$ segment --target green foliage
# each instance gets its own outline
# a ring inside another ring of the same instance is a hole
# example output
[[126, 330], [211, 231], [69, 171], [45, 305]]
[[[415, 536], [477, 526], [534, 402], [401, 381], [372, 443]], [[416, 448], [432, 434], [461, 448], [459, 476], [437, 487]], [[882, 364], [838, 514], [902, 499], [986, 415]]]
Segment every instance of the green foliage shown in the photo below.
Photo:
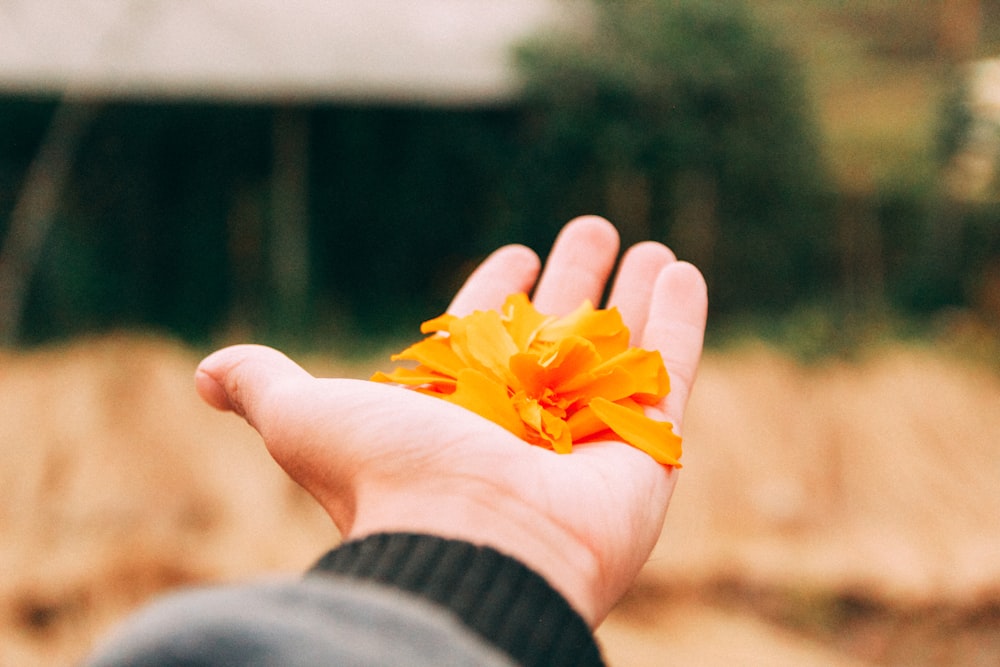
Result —
[[793, 59], [739, 2], [704, 0], [603, 0], [595, 3], [592, 29], [541, 38], [520, 48], [520, 63], [526, 77], [526, 100], [534, 122], [525, 171], [537, 185], [533, 198], [520, 208], [560, 218], [577, 209], [603, 212], [623, 226], [628, 242], [645, 236], [664, 240], [707, 270], [716, 312], [765, 307], [784, 308], [828, 285], [831, 252], [830, 215], [823, 196], [824, 184], [818, 148], [805, 91]]
[[935, 171], [912, 182], [908, 187], [884, 188], [878, 199], [879, 217], [886, 222], [895, 221], [899, 234], [886, 242], [902, 260], [892, 273], [896, 278], [891, 294], [895, 304], [905, 312], [921, 315], [932, 314], [946, 308], [969, 308], [994, 325], [1000, 323], [1000, 307], [995, 298], [997, 268], [1000, 264], [1000, 130], [994, 110], [985, 110], [983, 104], [972, 99], [974, 69], [965, 67], [948, 69], [943, 93], [938, 101], [934, 141]]

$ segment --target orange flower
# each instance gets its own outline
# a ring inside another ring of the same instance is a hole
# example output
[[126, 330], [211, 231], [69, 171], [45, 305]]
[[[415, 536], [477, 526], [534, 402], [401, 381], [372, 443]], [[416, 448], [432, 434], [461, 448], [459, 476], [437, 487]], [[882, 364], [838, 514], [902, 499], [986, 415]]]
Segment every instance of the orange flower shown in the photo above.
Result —
[[617, 309], [597, 310], [588, 301], [568, 316], [558, 318], [540, 314], [523, 293], [509, 296], [500, 312], [480, 310], [464, 317], [445, 314], [423, 323], [420, 330], [430, 336], [391, 357], [393, 361], [416, 361], [416, 367], [399, 367], [389, 373], [377, 372], [371, 380], [397, 383], [460, 405], [498, 424], [525, 441], [563, 453], [570, 452], [574, 443], [615, 438], [641, 449], [663, 465], [680, 467], [681, 441], [669, 422], [660, 422], [644, 415], [644, 407], [660, 402], [670, 390], [670, 380], [660, 354], [629, 346], [629, 333]]

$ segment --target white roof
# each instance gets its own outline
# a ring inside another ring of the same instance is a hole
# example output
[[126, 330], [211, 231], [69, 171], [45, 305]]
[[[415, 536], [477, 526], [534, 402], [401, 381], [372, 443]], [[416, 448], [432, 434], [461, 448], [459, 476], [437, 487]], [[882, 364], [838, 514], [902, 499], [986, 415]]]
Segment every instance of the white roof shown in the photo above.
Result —
[[518, 85], [510, 60], [510, 45], [560, 17], [568, 10], [559, 0], [0, 0], [0, 93], [40, 93], [111, 97], [244, 99], [248, 100], [317, 99], [464, 104], [494, 103], [513, 97]]

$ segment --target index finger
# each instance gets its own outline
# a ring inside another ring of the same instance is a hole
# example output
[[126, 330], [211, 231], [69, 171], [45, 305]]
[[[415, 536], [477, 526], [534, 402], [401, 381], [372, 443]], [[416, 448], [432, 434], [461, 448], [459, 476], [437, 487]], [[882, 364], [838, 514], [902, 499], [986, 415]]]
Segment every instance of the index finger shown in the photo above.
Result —
[[448, 308], [449, 313], [461, 317], [468, 315], [477, 310], [499, 310], [508, 296], [520, 292], [529, 292], [534, 284], [540, 269], [540, 261], [533, 251], [523, 245], [508, 245], [495, 251], [475, 269], [455, 296]]

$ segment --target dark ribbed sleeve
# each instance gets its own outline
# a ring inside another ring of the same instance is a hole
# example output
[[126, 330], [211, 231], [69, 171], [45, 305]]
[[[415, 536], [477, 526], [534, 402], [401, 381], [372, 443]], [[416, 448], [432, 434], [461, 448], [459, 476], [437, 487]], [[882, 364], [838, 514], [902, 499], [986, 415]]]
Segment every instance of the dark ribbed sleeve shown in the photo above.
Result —
[[516, 560], [491, 548], [427, 535], [394, 533], [374, 535], [360, 540], [347, 542], [327, 554], [310, 571], [309, 575], [332, 574], [382, 583], [417, 595], [448, 609], [466, 626], [505, 652], [522, 665], [557, 666], [584, 666], [604, 664], [592, 633], [582, 618], [545, 579]]

